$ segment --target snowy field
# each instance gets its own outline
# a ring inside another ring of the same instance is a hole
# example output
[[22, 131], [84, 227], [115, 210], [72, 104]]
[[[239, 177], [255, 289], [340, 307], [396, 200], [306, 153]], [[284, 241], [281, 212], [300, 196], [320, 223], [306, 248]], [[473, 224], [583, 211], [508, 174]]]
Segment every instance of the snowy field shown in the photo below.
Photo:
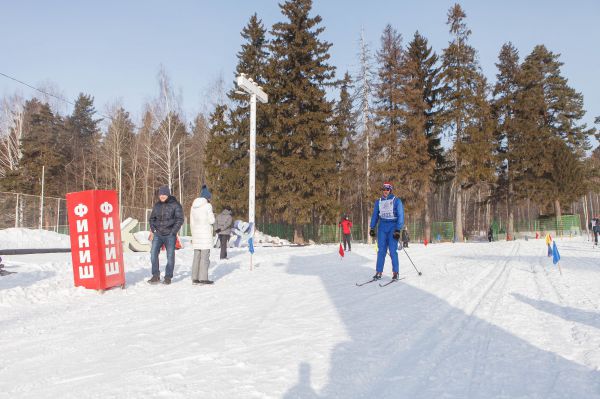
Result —
[[[359, 244], [341, 261], [336, 246], [282, 247], [256, 248], [253, 271], [249, 270], [249, 253], [243, 249], [231, 250], [229, 260], [218, 261], [218, 250], [212, 251], [210, 277], [217, 282], [212, 286], [193, 286], [190, 281], [191, 249], [178, 250], [173, 285], [149, 286], [145, 281], [149, 276], [149, 254], [125, 254], [127, 289], [113, 289], [103, 294], [74, 287], [69, 253], [3, 257], [7, 270], [19, 272], [0, 278], [0, 398], [453, 398], [600, 398], [600, 251], [583, 238], [558, 240], [563, 277], [553, 265], [542, 240], [486, 243], [411, 245], [409, 255], [424, 274], [419, 277], [405, 255], [400, 253], [402, 280], [381, 289], [377, 283], [356, 287], [355, 282], [368, 280], [374, 271], [375, 248]], [[0, 231], [0, 247], [68, 246], [68, 238], [51, 233], [11, 231]], [[390, 279], [391, 266], [387, 260], [384, 282]]]

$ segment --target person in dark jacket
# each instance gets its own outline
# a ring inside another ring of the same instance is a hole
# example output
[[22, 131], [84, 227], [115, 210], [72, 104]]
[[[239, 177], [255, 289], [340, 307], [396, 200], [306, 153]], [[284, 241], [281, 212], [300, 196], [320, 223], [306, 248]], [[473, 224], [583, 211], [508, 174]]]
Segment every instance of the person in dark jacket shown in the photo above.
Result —
[[227, 259], [227, 252], [228, 242], [230, 238], [231, 233], [231, 229], [233, 222], [231, 214], [231, 209], [229, 206], [225, 206], [222, 212], [216, 217], [215, 230], [218, 235], [220, 242], [220, 259]]
[[402, 236], [403, 248], [408, 248], [408, 244], [410, 240], [408, 229], [406, 225], [402, 231]]
[[596, 218], [592, 220], [594, 220], [593, 230], [594, 238], [594, 245], [598, 246], [598, 236], [600, 233], [600, 219]]
[[492, 242], [493, 238], [493, 229], [491, 225], [488, 230], [487, 237], [489, 242]]
[[151, 233], [149, 238], [152, 243], [151, 250], [152, 278], [147, 281], [151, 284], [156, 284], [160, 282], [159, 256], [162, 245], [166, 247], [167, 263], [163, 284], [170, 284], [173, 275], [175, 260], [175, 253], [176, 237], [179, 230], [184, 222], [184, 215], [182, 207], [175, 197], [171, 195], [170, 190], [168, 186], [161, 186], [158, 191], [159, 201], [154, 205], [149, 220]]

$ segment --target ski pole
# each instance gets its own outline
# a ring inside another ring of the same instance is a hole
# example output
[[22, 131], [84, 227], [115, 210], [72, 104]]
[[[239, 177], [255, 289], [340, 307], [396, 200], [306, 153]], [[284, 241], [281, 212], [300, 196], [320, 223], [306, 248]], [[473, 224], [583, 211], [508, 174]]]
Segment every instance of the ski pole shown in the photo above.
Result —
[[410, 257], [406, 251], [406, 250], [407, 249], [403, 248], [404, 253], [406, 254], [410, 261], [413, 266], [417, 272], [420, 277], [422, 274], [423, 273], [419, 271]]

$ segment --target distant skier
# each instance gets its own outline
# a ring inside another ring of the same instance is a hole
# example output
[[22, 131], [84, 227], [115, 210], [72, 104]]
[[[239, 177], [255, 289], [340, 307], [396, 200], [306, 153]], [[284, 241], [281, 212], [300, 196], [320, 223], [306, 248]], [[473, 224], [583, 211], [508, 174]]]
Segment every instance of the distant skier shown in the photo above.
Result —
[[493, 238], [493, 229], [491, 225], [488, 230], [487, 237], [489, 242], [492, 242]]
[[404, 213], [402, 201], [392, 194], [393, 188], [392, 183], [384, 183], [382, 187], [383, 194], [381, 198], [375, 201], [374, 208], [370, 224], [370, 237], [376, 237], [375, 228], [378, 223], [377, 235], [378, 255], [377, 253], [376, 273], [372, 279], [380, 279], [382, 275], [386, 255], [389, 248], [390, 257], [392, 261], [393, 275], [393, 279], [399, 279], [399, 264], [397, 250], [402, 228], [404, 225]]
[[231, 228], [233, 223], [231, 213], [231, 209], [229, 206], [225, 206], [223, 210], [216, 218], [215, 228], [216, 228], [215, 232], [217, 233], [220, 241], [220, 259], [227, 259], [227, 252], [228, 242], [230, 238], [231, 234]]
[[402, 238], [403, 248], [408, 248], [408, 246], [410, 239], [408, 228], [407, 229], [406, 225], [402, 231]]
[[345, 252], [347, 247], [347, 251], [351, 251], [351, 233], [352, 223], [349, 219], [347, 215], [344, 215], [343, 220], [339, 223], [339, 227], [343, 228], [342, 229], [343, 237], [343, 242], [344, 250]]
[[600, 233], [600, 219], [596, 218], [592, 220], [594, 220], [594, 224], [592, 230], [593, 230], [594, 238], [594, 245], [597, 246], [598, 244], [598, 236]]

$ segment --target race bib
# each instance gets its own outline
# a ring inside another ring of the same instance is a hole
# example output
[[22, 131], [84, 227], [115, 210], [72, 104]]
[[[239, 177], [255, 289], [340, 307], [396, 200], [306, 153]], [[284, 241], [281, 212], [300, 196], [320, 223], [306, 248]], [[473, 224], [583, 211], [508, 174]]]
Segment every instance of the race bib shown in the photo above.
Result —
[[384, 200], [380, 199], [379, 204], [379, 217], [382, 219], [394, 219], [393, 202], [395, 201], [392, 199], [388, 200]]

